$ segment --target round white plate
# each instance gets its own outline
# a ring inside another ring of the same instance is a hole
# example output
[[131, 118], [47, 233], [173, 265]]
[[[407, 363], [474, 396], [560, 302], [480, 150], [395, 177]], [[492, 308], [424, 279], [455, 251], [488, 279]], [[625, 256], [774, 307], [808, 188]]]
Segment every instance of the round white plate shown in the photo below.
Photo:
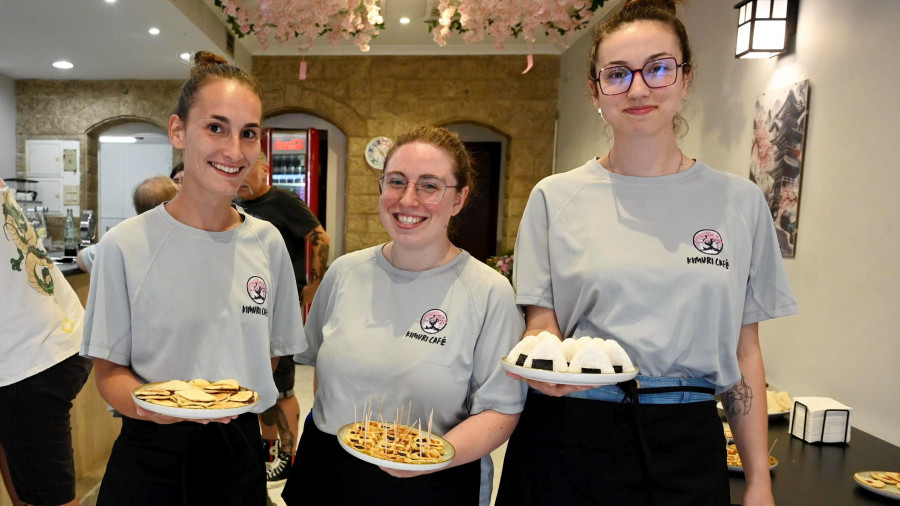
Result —
[[[727, 467], [729, 471], [743, 473], [744, 471], [743, 467], [741, 466], [728, 465]], [[774, 462], [774, 463], [770, 465], [770, 470], [775, 468], [778, 464], [778, 462], [777, 458], [772, 458]]]
[[[791, 411], [787, 409], [787, 411], [776, 412], [768, 413], [768, 417], [770, 420], [780, 418], [789, 415]], [[719, 411], [720, 416], [726, 416], [721, 402], [717, 402], [717, 407]]]
[[364, 453], [349, 446], [343, 440], [353, 423], [350, 423], [340, 428], [337, 434], [337, 438], [341, 446], [350, 454], [368, 463], [387, 468], [400, 470], [423, 471], [442, 469], [450, 464], [455, 456], [455, 449], [450, 443], [441, 437], [433, 434], [430, 437], [443, 441], [445, 449], [442, 462], [430, 464], [423, 464], [401, 463], [383, 459]]
[[866, 483], [860, 480], [859, 476], [867, 478], [871, 478], [870, 473], [872, 471], [863, 471], [854, 474], [854, 481], [863, 488], [874, 493], [896, 500], [900, 500], [900, 489], [897, 485], [887, 484], [882, 488], [877, 488]]
[[501, 359], [501, 364], [504, 369], [525, 378], [550, 383], [572, 385], [593, 386], [610, 385], [630, 380], [636, 377], [638, 373], [638, 368], [631, 372], [627, 372], [611, 374], [596, 374], [582, 373], [560, 372], [529, 368], [518, 366], [513, 363], [508, 362], [506, 356]]
[[[237, 408], [219, 409], [192, 409], [164, 406], [145, 401], [136, 397], [133, 393], [148, 388], [152, 388], [161, 383], [149, 383], [136, 388], [132, 393], [133, 401], [139, 406], [149, 411], [165, 415], [179, 418], [196, 420], [221, 418], [239, 415], [251, 411], [256, 405], [258, 401], [258, 394], [257, 401]], [[241, 386], [241, 390], [247, 390], [247, 389]]]

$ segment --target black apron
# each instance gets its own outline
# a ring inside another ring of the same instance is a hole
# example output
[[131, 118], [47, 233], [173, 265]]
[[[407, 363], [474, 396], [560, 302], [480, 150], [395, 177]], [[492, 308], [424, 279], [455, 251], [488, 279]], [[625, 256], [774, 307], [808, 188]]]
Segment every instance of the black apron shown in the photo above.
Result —
[[339, 443], [336, 436], [319, 430], [310, 416], [306, 419], [290, 475], [281, 496], [288, 506], [309, 505], [311, 496], [318, 498], [313, 502], [318, 506], [333, 505], [337, 506], [360, 505], [374, 506], [381, 505], [392, 506], [405, 505], [428, 506], [477, 506], [479, 502], [480, 480], [480, 460], [410, 478], [398, 478], [391, 476], [374, 465], [361, 460], [349, 454]]
[[530, 391], [520, 420], [507, 446], [497, 499], [496, 506], [569, 504], [576, 505], [729, 506], [730, 498], [723, 429], [714, 401], [677, 404], [644, 404], [620, 403], [564, 397], [552, 397]]
[[167, 425], [124, 417], [121, 432], [114, 445], [101, 485], [97, 506], [193, 506], [207, 504], [230, 506], [265, 506], [267, 497], [264, 455], [257, 414], [246, 413], [227, 424], [183, 422]]

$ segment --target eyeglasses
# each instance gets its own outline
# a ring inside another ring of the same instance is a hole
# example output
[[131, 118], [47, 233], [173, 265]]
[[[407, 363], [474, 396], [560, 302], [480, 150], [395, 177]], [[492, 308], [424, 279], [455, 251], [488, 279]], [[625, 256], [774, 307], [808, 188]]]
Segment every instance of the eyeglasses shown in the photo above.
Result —
[[428, 176], [424, 177], [413, 183], [408, 181], [403, 175], [397, 174], [391, 174], [378, 178], [379, 192], [386, 197], [392, 199], [398, 199], [402, 197], [410, 183], [414, 184], [418, 198], [422, 203], [433, 204], [442, 200], [444, 196], [446, 188], [457, 188], [457, 185], [448, 185], [440, 178]]
[[635, 73], [640, 73], [645, 84], [650, 88], [661, 88], [673, 85], [677, 79], [677, 72], [679, 68], [690, 68], [691, 64], [686, 62], [678, 65], [674, 57], [648, 61], [641, 69], [631, 69], [626, 66], [617, 66], [601, 68], [597, 73], [597, 77], [593, 80], [598, 84], [601, 93], [605, 95], [617, 95], [627, 92], [631, 87]]

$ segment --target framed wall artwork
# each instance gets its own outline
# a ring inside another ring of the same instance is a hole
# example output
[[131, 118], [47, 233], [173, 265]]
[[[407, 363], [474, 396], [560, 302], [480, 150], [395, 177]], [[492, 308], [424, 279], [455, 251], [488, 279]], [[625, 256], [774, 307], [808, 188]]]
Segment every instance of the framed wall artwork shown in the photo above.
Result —
[[800, 190], [808, 111], [809, 81], [805, 80], [783, 88], [762, 94], [758, 98], [755, 105], [755, 116], [753, 120], [753, 141], [751, 149], [750, 177], [763, 191], [772, 215], [781, 252], [783, 257], [794, 257], [795, 253], [799, 214]]

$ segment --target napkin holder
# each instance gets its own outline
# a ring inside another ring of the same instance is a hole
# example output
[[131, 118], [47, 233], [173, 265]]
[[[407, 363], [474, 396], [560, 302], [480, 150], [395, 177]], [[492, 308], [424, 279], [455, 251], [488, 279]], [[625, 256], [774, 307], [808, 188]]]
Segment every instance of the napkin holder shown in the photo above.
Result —
[[[807, 405], [801, 402], [795, 400], [791, 416], [790, 427], [790, 432], [791, 436], [814, 444], [848, 444], [850, 439], [850, 409], [826, 409], [821, 411], [822, 415], [822, 421], [821, 430], [816, 438], [808, 428], [813, 414]], [[843, 438], [839, 441], [825, 441], [826, 437], [825, 432], [830, 420], [838, 420], [843, 417]], [[798, 424], [798, 418], [802, 417], [802, 424]]]

